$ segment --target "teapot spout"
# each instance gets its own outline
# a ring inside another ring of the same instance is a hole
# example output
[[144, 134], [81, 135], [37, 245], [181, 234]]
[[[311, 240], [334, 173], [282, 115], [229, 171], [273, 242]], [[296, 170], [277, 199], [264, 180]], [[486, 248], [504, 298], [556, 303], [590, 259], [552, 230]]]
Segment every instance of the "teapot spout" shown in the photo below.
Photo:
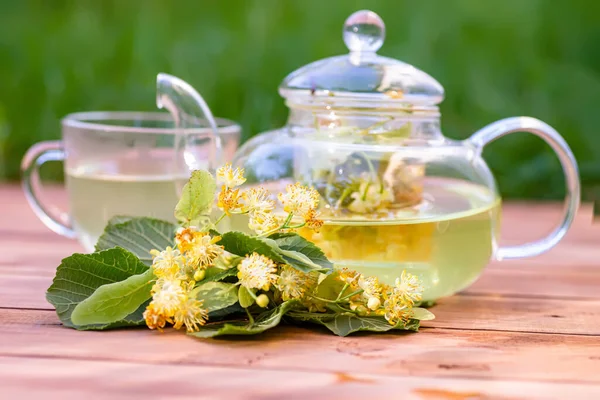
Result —
[[[175, 140], [175, 148], [176, 168], [180, 172], [182, 161], [187, 168], [187, 172], [197, 169], [213, 169], [222, 162], [222, 145], [217, 126], [213, 114], [204, 99], [191, 85], [179, 78], [160, 72], [157, 76], [157, 83], [156, 104], [159, 109], [165, 108], [172, 116], [177, 132]], [[212, 142], [212, 151], [201, 151], [206, 149], [206, 138]], [[193, 134], [191, 130], [195, 128], [203, 128], [204, 134]]]

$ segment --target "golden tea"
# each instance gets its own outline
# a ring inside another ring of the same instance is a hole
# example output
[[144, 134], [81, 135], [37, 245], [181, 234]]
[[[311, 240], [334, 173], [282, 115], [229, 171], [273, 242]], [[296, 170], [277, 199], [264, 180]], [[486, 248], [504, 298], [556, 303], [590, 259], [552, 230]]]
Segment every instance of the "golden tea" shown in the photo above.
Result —
[[492, 256], [499, 231], [500, 217], [500, 199], [483, 187], [468, 183], [446, 182], [441, 180], [424, 183], [427, 196], [417, 207], [405, 208], [395, 212], [393, 217], [376, 219], [358, 218], [337, 218], [325, 219], [325, 223], [318, 234], [306, 229], [300, 233], [323, 249], [327, 257], [335, 263], [336, 267], [347, 267], [367, 275], [377, 276], [383, 282], [392, 284], [404, 269], [418, 276], [425, 287], [423, 300], [431, 300], [450, 295], [468, 286], [477, 278]]
[[151, 217], [176, 223], [173, 211], [178, 199], [175, 182], [178, 180], [185, 181], [187, 177], [158, 173], [167, 169], [158, 165], [150, 166], [150, 162], [142, 163], [138, 160], [134, 163], [114, 163], [98, 165], [88, 165], [84, 167], [66, 171], [66, 184], [69, 192], [71, 214], [74, 227], [82, 243], [87, 250], [92, 250], [108, 222], [113, 217], [118, 215]]

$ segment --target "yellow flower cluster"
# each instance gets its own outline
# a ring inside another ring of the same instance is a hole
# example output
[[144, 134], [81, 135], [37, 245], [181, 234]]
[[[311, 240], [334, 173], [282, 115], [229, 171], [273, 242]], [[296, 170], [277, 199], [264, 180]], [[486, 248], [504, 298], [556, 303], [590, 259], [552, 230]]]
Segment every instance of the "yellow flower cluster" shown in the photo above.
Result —
[[193, 332], [198, 330], [206, 321], [209, 312], [202, 308], [202, 301], [195, 299], [192, 294], [193, 282], [188, 282], [173, 278], [162, 277], [157, 280], [152, 289], [152, 300], [144, 312], [144, 316], [147, 326], [151, 329], [157, 329], [161, 330], [165, 327], [166, 323], [172, 323], [175, 329], [179, 329], [184, 325], [188, 332]]
[[273, 286], [277, 289], [284, 301], [295, 299], [303, 299], [317, 284], [318, 272], [310, 273], [305, 273], [294, 268], [288, 265], [278, 265], [272, 260], [265, 256], [254, 253], [245, 257], [238, 265], [238, 272], [237, 276], [241, 285], [249, 289], [267, 291]]
[[304, 298], [306, 294], [316, 286], [319, 274], [317, 272], [305, 273], [294, 268], [288, 265], [284, 265], [281, 269], [279, 276], [275, 284], [276, 288], [281, 292], [282, 300], [287, 301], [293, 299], [300, 299]]
[[264, 291], [268, 291], [271, 285], [277, 281], [277, 266], [272, 260], [262, 255], [255, 253], [252, 254], [247, 256], [238, 264], [238, 274], [237, 274], [240, 284], [249, 289], [260, 289]]
[[372, 313], [375, 315], [383, 315], [390, 324], [395, 325], [400, 322], [406, 322], [412, 317], [412, 309], [415, 303], [421, 300], [423, 289], [417, 277], [405, 271], [402, 272], [401, 277], [396, 279], [394, 286], [383, 284], [375, 277], [366, 277], [358, 272], [347, 269], [343, 269], [339, 272], [338, 279], [347, 284], [352, 292], [360, 292], [350, 298], [350, 306], [353, 311], [361, 311], [365, 313]]
[[275, 206], [275, 202], [269, 198], [269, 194], [267, 190], [261, 186], [257, 188], [252, 188], [244, 192], [243, 196], [244, 200], [244, 211], [249, 214], [249, 228], [260, 235], [270, 232], [281, 226], [282, 222], [279, 218], [272, 213]]
[[237, 168], [234, 170], [229, 162], [223, 166], [217, 169], [217, 182], [222, 184], [222, 189], [218, 196], [217, 205], [222, 210], [228, 215], [240, 212], [242, 207], [240, 190], [235, 188], [241, 185], [247, 180], [244, 177], [244, 169]]
[[[248, 214], [249, 218], [248, 227], [258, 235], [265, 235], [278, 229], [295, 228], [300, 226], [283, 226], [283, 218], [273, 213], [275, 209], [275, 201], [271, 199], [268, 191], [263, 187], [255, 187], [241, 192], [238, 186], [245, 182], [244, 169], [238, 168], [234, 169], [229, 163], [217, 170], [217, 181], [223, 185], [217, 200], [217, 205], [226, 215], [237, 214]], [[314, 230], [318, 230], [324, 222], [319, 219], [317, 209], [319, 201], [319, 195], [316, 190], [301, 185], [300, 183], [287, 185], [285, 193], [279, 193], [278, 198], [288, 216], [302, 218], [302, 225]]]
[[318, 218], [317, 208], [319, 203], [319, 193], [313, 188], [302, 186], [299, 182], [297, 183], [287, 185], [285, 193], [281, 193], [277, 196], [283, 207], [284, 211], [291, 214], [302, 218], [306, 227], [317, 230], [322, 226], [323, 221]]
[[185, 326], [188, 331], [193, 332], [206, 322], [207, 312], [202, 306], [202, 301], [195, 299], [192, 292], [196, 279], [202, 279], [205, 269], [213, 265], [217, 258], [223, 254], [223, 247], [216, 244], [221, 237], [212, 237], [206, 232], [200, 232], [195, 227], [179, 228], [176, 234], [177, 249], [168, 247], [163, 251], [152, 250], [153, 262], [152, 268], [154, 275], [158, 278], [152, 289], [152, 301], [143, 313], [147, 326], [151, 329], [162, 329], [167, 323], [171, 323], [177, 329]]

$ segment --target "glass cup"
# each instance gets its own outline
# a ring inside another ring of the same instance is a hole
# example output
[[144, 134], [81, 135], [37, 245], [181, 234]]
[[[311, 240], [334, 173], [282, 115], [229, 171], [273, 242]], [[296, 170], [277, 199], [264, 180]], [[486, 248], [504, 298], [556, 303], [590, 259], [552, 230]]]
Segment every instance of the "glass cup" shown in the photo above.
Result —
[[[62, 140], [40, 142], [31, 147], [24, 156], [22, 164], [23, 177], [22, 184], [28, 201], [33, 210], [46, 226], [57, 233], [70, 238], [77, 238], [88, 251], [92, 251], [109, 220], [116, 216], [142, 216], [174, 221], [173, 211], [178, 199], [178, 189], [189, 176], [189, 169], [178, 159], [180, 155], [176, 151], [177, 134], [171, 114], [157, 112], [84, 112], [67, 115], [62, 121]], [[40, 196], [39, 167], [49, 161], [63, 161], [69, 204], [69, 213], [49, 208]], [[207, 124], [185, 129], [185, 134], [194, 138], [194, 153], [198, 168], [213, 169], [215, 145], [211, 128]], [[235, 122], [225, 119], [216, 118], [224, 161], [230, 161], [239, 144], [242, 129]]]

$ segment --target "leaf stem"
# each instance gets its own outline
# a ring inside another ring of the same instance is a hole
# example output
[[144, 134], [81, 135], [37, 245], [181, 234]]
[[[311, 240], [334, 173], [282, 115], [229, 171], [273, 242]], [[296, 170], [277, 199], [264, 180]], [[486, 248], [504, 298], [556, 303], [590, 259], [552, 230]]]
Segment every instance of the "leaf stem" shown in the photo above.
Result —
[[336, 301], [339, 301], [344, 292], [346, 291], [349, 286], [349, 282], [348, 284], [347, 282], [341, 290], [336, 299]]
[[356, 291], [351, 293], [346, 296], [343, 297], [336, 301], [342, 302], [346, 300], [347, 300], [355, 295], [365, 292], [364, 291], [363, 289], [360, 289]]
[[225, 217], [227, 214], [224, 212], [214, 223], [213, 225], [216, 227]]
[[245, 310], [247, 314], [249, 321], [249, 325], [250, 327], [254, 325], [254, 319], [251, 314], [246, 307]]
[[317, 300], [327, 303], [337, 304], [337, 300], [334, 301], [334, 300], [325, 299], [317, 296], [312, 295], [308, 295], [311, 297]]
[[291, 221], [293, 217], [293, 213], [289, 213], [286, 219], [282, 225], [276, 228], [264, 233], [260, 235], [257, 236], [260, 237], [267, 237], [276, 232], [282, 229], [290, 228], [294, 228], [289, 226], [288, 225], [290, 221]]

